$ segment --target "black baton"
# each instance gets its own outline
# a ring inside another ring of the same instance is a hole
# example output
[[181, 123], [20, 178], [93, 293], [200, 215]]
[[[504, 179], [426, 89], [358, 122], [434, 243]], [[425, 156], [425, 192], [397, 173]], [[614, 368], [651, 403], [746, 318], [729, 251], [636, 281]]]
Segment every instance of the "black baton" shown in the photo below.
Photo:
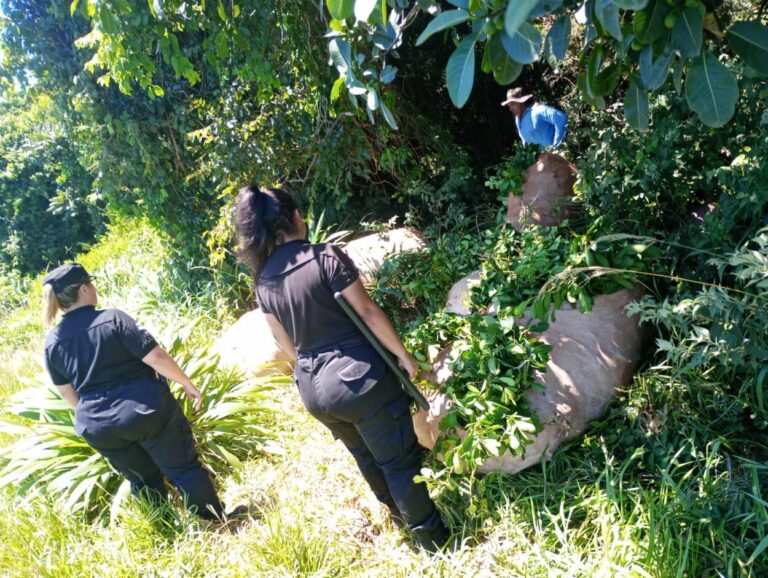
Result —
[[359, 316], [349, 304], [340, 292], [335, 292], [334, 297], [345, 312], [384, 360], [397, 377], [401, 382], [405, 390], [416, 402], [419, 407], [425, 410], [429, 410], [429, 405], [423, 395], [415, 386], [407, 375], [374, 335]]

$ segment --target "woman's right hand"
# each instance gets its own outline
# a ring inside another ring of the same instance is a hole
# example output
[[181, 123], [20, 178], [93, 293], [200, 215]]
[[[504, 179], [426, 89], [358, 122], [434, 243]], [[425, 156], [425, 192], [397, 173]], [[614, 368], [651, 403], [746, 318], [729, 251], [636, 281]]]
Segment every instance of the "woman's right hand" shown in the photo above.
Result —
[[192, 402], [195, 411], [199, 411], [202, 406], [202, 395], [198, 388], [191, 383], [186, 385], [182, 385], [184, 392], [189, 400]]
[[413, 379], [418, 371], [419, 367], [418, 363], [412, 355], [406, 352], [405, 355], [398, 358], [401, 366], [406, 372], [408, 374], [409, 378]]

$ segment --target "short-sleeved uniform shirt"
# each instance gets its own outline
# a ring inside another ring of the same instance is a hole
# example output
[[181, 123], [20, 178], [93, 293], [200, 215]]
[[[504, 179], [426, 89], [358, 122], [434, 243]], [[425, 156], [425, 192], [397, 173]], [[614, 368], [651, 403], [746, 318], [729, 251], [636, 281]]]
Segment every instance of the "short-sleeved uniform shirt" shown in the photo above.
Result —
[[341, 342], [356, 340], [363, 342], [365, 338], [335, 300], [334, 293], [343, 291], [358, 278], [359, 272], [351, 260], [341, 248], [332, 244], [311, 244], [303, 239], [277, 245], [264, 266], [256, 290], [259, 304], [263, 312], [274, 316], [292, 339], [297, 352], [317, 352], [326, 350]]
[[152, 335], [140, 327], [132, 317], [117, 309], [96, 310], [93, 306], [83, 306], [64, 314], [58, 325], [49, 332], [45, 344], [45, 365], [55, 385], [71, 384], [79, 395], [103, 391], [125, 382], [143, 379], [155, 379], [156, 375], [153, 369], [140, 360], [158, 345]]

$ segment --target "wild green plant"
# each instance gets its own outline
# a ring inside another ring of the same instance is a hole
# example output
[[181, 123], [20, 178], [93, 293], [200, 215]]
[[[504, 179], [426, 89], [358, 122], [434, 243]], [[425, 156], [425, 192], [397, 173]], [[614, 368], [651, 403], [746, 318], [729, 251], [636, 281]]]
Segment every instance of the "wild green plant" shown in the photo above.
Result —
[[653, 323], [662, 333], [656, 342], [658, 354], [673, 371], [682, 378], [697, 383], [709, 383], [702, 405], [726, 427], [741, 430], [748, 424], [762, 431], [768, 430], [768, 341], [765, 330], [768, 320], [768, 229], [764, 229], [726, 258], [711, 258], [710, 263], [719, 269], [724, 285], [707, 285], [696, 290], [692, 287], [678, 295], [659, 300], [649, 296], [628, 308], [629, 312], [639, 314], [641, 322]]
[[372, 297], [388, 315], [398, 329], [404, 331], [410, 328], [415, 321], [439, 310], [444, 304], [444, 299], [453, 284], [478, 266], [481, 247], [476, 235], [468, 232], [450, 232], [433, 239], [420, 251], [398, 253], [388, 258], [377, 272], [375, 283], [369, 290]]
[[321, 211], [320, 215], [315, 218], [312, 209], [306, 214], [307, 228], [307, 239], [312, 243], [328, 243], [343, 244], [352, 234], [352, 230], [336, 230], [335, 225], [325, 225], [325, 210]]

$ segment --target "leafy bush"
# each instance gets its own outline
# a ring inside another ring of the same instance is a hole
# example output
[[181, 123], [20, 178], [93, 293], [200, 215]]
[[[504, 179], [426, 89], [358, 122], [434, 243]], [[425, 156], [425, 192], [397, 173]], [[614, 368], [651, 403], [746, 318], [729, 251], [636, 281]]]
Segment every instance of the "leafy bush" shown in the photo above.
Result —
[[468, 233], [450, 232], [433, 239], [421, 251], [399, 253], [387, 259], [377, 272], [375, 284], [370, 290], [371, 296], [386, 313], [400, 331], [407, 330], [417, 320], [440, 309], [445, 304], [445, 297], [454, 283], [477, 267], [480, 248], [476, 235]]
[[687, 292], [660, 301], [648, 296], [640, 303], [631, 305], [628, 310], [639, 314], [641, 322], [651, 322], [662, 332], [657, 344], [658, 355], [682, 383], [693, 383], [698, 390], [693, 396], [699, 400], [698, 411], [718, 421], [725, 430], [745, 431], [749, 424], [760, 431], [768, 429], [768, 343], [765, 330], [768, 319], [768, 229], [764, 229], [754, 238], [725, 259], [711, 259], [712, 264], [717, 266], [726, 285], [706, 286], [693, 293]]

